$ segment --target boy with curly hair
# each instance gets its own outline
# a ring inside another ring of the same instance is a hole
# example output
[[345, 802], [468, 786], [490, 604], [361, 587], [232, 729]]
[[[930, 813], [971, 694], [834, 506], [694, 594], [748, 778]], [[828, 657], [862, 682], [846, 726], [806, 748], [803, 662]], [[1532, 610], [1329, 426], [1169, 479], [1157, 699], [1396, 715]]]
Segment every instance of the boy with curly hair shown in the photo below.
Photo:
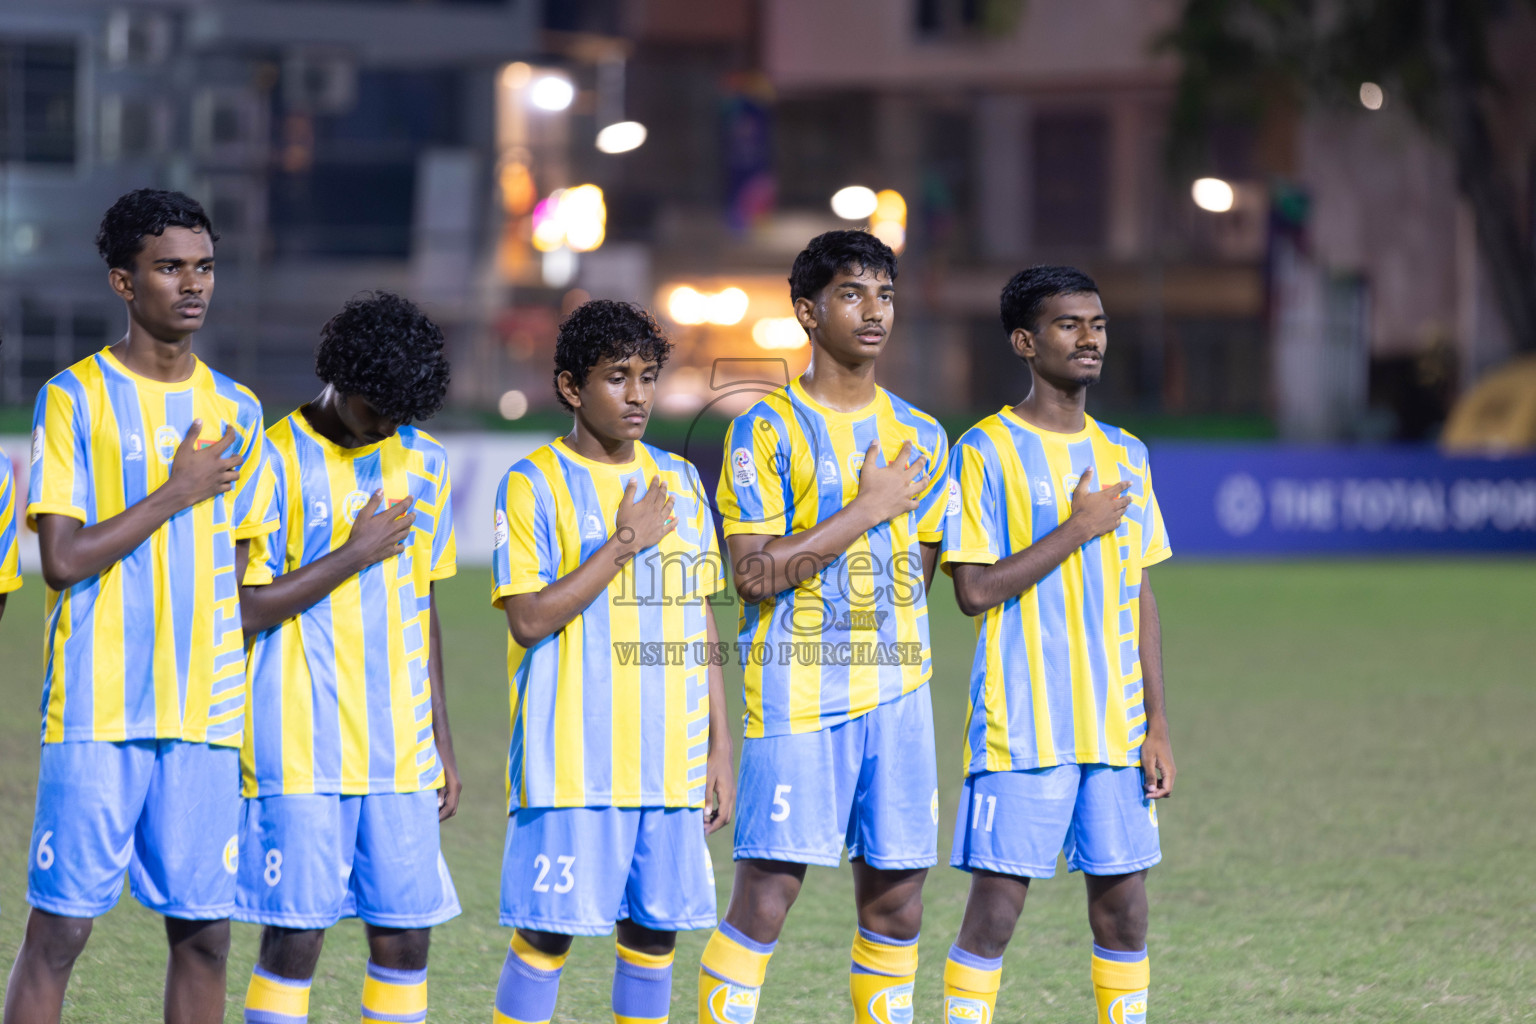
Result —
[[363, 919], [370, 953], [363, 989], [362, 1021], [414, 1022], [426, 1020], [429, 929], [459, 914], [459, 899], [439, 849], [439, 822], [455, 814], [460, 789], [446, 709], [435, 583], [456, 572], [450, 484], [444, 447], [412, 424], [438, 412], [450, 381], [441, 332], [416, 306], [397, 295], [380, 293], [352, 300], [324, 325], [315, 358], [321, 393], [268, 431], [272, 532], [254, 543], [240, 594], [245, 630], [251, 641], [247, 664], [249, 714], [241, 760], [245, 798], [236, 918], [265, 925], [245, 1004], [247, 1024], [300, 1024], [307, 1019], [310, 986], [327, 928], [348, 915]]
[[516, 928], [496, 992], [496, 1024], [539, 1024], [550, 1021], [572, 936], [618, 933], [611, 1010], [620, 1024], [667, 1020], [676, 932], [715, 924], [715, 884], [705, 837], [731, 820], [734, 792], [717, 633], [707, 599], [724, 585], [713, 520], [697, 471], [687, 460], [641, 442], [670, 345], [648, 313], [626, 303], [593, 300], [579, 307], [560, 326], [553, 381], [558, 399], [574, 416], [572, 431], [512, 466], [499, 488], [494, 523], [494, 602], [508, 616], [512, 730], [508, 767], [509, 821], [502, 871], [501, 924]]

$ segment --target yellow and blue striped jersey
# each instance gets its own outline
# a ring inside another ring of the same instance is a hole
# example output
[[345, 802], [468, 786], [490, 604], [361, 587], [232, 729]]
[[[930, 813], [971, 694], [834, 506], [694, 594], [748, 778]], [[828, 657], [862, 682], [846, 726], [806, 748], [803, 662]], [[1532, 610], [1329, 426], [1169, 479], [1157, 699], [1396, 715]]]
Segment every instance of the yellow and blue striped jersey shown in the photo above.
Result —
[[45, 604], [45, 675], [42, 741], [169, 739], [237, 746], [244, 722], [244, 650], [235, 571], [235, 544], [270, 529], [263, 523], [263, 425], [260, 403], [249, 390], [198, 360], [188, 380], [168, 384], [136, 375], [106, 348], [53, 377], [39, 393], [35, 410], [27, 518], [31, 525], [42, 514], [68, 515], [89, 527], [119, 514], [168, 481], [175, 452], [194, 419], [202, 419], [200, 440], [211, 445], [233, 424], [242, 465], [232, 490], [177, 513], [121, 561], [63, 591], [48, 589]]
[[19, 564], [18, 532], [13, 467], [9, 457], [0, 450], [0, 594], [8, 593], [17, 589], [22, 585]]
[[717, 496], [725, 534], [789, 535], [810, 529], [845, 507], [858, 494], [858, 475], [870, 444], [879, 441], [882, 459], [892, 459], [909, 440], [926, 477], [918, 509], [869, 530], [833, 563], [794, 588], [742, 609], [740, 618], [746, 709], [745, 737], [817, 731], [857, 717], [923, 686], [932, 674], [926, 594], [919, 543], [938, 543], [942, 532], [947, 437], [936, 420], [881, 387], [867, 407], [847, 414], [824, 407], [809, 397], [798, 379], [768, 395], [730, 424]]
[[673, 498], [677, 526], [656, 545], [641, 552], [621, 570], [602, 595], [562, 629], [525, 650], [509, 637], [511, 736], [508, 764], [509, 807], [590, 806], [703, 806], [708, 741], [708, 670], [721, 652], [707, 646], [708, 597], [723, 587], [723, 568], [711, 513], [695, 467], [681, 457], [637, 441], [631, 463], [609, 464], [586, 459], [558, 439], [513, 465], [499, 487], [494, 522], [494, 602], [499, 608], [509, 596], [540, 591], [589, 560], [611, 535], [627, 481], [636, 480], [637, 499], [658, 475]]
[[977, 639], [971, 672], [965, 756], [967, 772], [1019, 770], [1073, 763], [1135, 766], [1146, 724], [1139, 647], [1139, 598], [1142, 570], [1171, 556], [1167, 534], [1153, 489], [1145, 445], [1131, 434], [1088, 417], [1084, 430], [1069, 435], [1038, 429], [1006, 408], [969, 429], [958, 441], [951, 456], [949, 494], [940, 564], [949, 573], [955, 563], [992, 564], [1030, 546], [1068, 520], [1072, 494], [1084, 469], [1093, 468], [1092, 486], [1102, 488], [1127, 480], [1132, 501], [1118, 529], [1084, 545], [1030, 589], [985, 612], [977, 621]]
[[411, 792], [443, 786], [444, 773], [435, 748], [429, 676], [431, 584], [457, 570], [450, 479], [444, 447], [428, 434], [408, 425], [380, 443], [348, 450], [323, 437], [298, 410], [268, 430], [268, 460], [274, 479], [270, 517], [277, 529], [253, 542], [244, 583], [259, 586], [324, 556], [347, 542], [356, 517], [376, 489], [384, 489], [382, 506], [414, 497], [415, 522], [402, 553], [366, 567], [309, 608], [254, 637], [248, 657], [248, 721], [242, 753], [243, 792], [248, 797], [303, 793], [348, 794]]

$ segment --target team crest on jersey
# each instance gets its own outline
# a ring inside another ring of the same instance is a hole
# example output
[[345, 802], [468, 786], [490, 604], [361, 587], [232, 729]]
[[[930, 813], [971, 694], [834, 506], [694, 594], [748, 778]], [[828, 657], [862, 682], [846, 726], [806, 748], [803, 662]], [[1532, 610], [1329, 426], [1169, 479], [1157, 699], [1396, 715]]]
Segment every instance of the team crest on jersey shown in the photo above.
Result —
[[866, 452], [862, 450], [858, 451], [852, 452], [847, 456], [847, 464], [850, 476], [857, 478], [863, 467], [866, 456]]
[[944, 1024], [991, 1024], [992, 1014], [986, 1003], [980, 1000], [958, 997], [949, 997], [946, 1001]]
[[42, 427], [38, 427], [33, 430], [31, 453], [31, 462], [34, 464], [40, 461], [43, 453], [44, 445], [44, 435]]
[[1054, 500], [1049, 481], [1042, 479], [1035, 482], [1034, 490], [1035, 488], [1034, 504], [1041, 506], [1051, 505]]
[[909, 983], [883, 990], [875, 995], [868, 1004], [868, 1011], [871, 1018], [879, 1024], [912, 1024], [914, 1018], [912, 1001], [913, 985]]
[[751, 1024], [755, 1019], [758, 1001], [758, 990], [725, 983], [721, 983], [711, 992], [707, 1003], [711, 1020], [715, 1024]]
[[948, 483], [946, 515], [954, 515], [960, 512], [962, 507], [962, 498], [960, 486], [957, 480], [951, 479]]
[[369, 495], [361, 490], [354, 490], [347, 495], [343, 502], [342, 511], [344, 517], [349, 524], [354, 523], [358, 515], [369, 500]]
[[731, 458], [735, 482], [740, 486], [755, 486], [757, 482], [757, 475], [752, 453], [749, 449], [742, 447], [734, 450]]
[[1122, 996], [1110, 1004], [1107, 1015], [1111, 1024], [1146, 1024], [1147, 991], [1143, 990]]
[[605, 537], [605, 532], [602, 520], [595, 512], [588, 512], [583, 516], [581, 535], [584, 539], [599, 539]]
[[1081, 474], [1068, 474], [1063, 476], [1062, 481], [1064, 492], [1070, 494], [1075, 491], [1081, 479]]
[[154, 443], [157, 454], [163, 463], [169, 464], [173, 461], [176, 451], [182, 440], [182, 435], [177, 429], [169, 424], [164, 424], [157, 428], [154, 434]]
[[507, 517], [501, 509], [497, 509], [494, 514], [493, 529], [493, 548], [499, 548], [507, 544], [509, 536], [509, 529]]
[[144, 457], [144, 445], [140, 433], [135, 432], [128, 435], [126, 446], [125, 461], [142, 461]]
[[238, 872], [238, 835], [232, 835], [224, 847], [222, 855], [222, 865], [227, 874], [234, 875]]

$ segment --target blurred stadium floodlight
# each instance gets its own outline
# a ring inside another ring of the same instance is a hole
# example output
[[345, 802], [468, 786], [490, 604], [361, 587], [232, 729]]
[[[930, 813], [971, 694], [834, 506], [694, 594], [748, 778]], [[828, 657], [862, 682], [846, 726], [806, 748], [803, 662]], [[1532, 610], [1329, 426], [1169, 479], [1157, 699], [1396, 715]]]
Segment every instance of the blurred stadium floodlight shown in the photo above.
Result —
[[907, 205], [900, 193], [891, 189], [884, 189], [876, 194], [876, 205], [869, 227], [870, 232], [899, 254], [904, 249], [906, 233]]
[[1220, 178], [1204, 177], [1196, 180], [1192, 185], [1191, 191], [1194, 202], [1202, 209], [1215, 213], [1225, 213], [1233, 208], [1236, 196], [1233, 186]]
[[681, 325], [694, 326], [708, 323], [717, 326], [732, 326], [740, 322], [746, 314], [749, 302], [748, 294], [740, 288], [732, 286], [715, 293], [703, 292], [689, 285], [679, 285], [668, 292], [664, 304], [669, 318]]
[[529, 408], [529, 402], [526, 394], [522, 390], [512, 389], [503, 393], [498, 402], [498, 411], [505, 420], [516, 420], [522, 418], [527, 412]]
[[532, 213], [532, 245], [545, 254], [565, 247], [574, 252], [591, 252], [603, 244], [606, 228], [606, 207], [602, 189], [590, 183], [554, 191], [535, 206]]
[[752, 337], [757, 346], [766, 350], [791, 350], [801, 348], [807, 345], [809, 341], [807, 333], [795, 317], [764, 317], [756, 321], [752, 328]]
[[864, 220], [876, 212], [879, 202], [875, 192], [867, 187], [859, 185], [851, 185], [838, 190], [831, 198], [831, 208], [838, 217], [847, 220]]
[[1361, 84], [1359, 90], [1359, 98], [1361, 103], [1366, 109], [1374, 111], [1381, 109], [1385, 101], [1385, 94], [1383, 88], [1378, 83], [1366, 81]]
[[596, 136], [596, 147], [602, 152], [609, 154], [618, 154], [631, 151], [643, 144], [647, 136], [647, 128], [637, 121], [621, 121], [604, 127]]
[[571, 104], [574, 98], [575, 90], [569, 79], [562, 74], [552, 73], [545, 73], [533, 81], [528, 91], [529, 102], [538, 109], [550, 112], [558, 112], [566, 110]]

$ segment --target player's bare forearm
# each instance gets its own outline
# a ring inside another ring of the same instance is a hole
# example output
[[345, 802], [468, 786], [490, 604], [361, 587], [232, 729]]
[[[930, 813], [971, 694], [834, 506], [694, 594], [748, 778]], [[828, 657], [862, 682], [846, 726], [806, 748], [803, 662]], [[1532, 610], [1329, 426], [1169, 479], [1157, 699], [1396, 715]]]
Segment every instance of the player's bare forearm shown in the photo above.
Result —
[[1014, 597], [1023, 594], [1056, 569], [1075, 551], [1090, 539], [1079, 523], [1070, 518], [1038, 541], [993, 564], [957, 563], [953, 565], [952, 573], [957, 604], [965, 615], [980, 615]]
[[635, 539], [625, 540], [617, 530], [594, 554], [569, 573], [537, 592], [507, 596], [503, 602], [511, 634], [518, 645], [526, 649], [563, 629], [597, 599], [640, 549]]
[[89, 526], [69, 516], [57, 514], [37, 515], [37, 528], [43, 575], [48, 586], [58, 592], [99, 574], [126, 557], [147, 540], [173, 516], [187, 506], [167, 487], [161, 487], [115, 516]]
[[[357, 515], [347, 541], [315, 561], [282, 574], [268, 584], [241, 588], [243, 632], [248, 636], [270, 628], [316, 604], [353, 575], [372, 565], [401, 553], [414, 522], [414, 497], [408, 497], [379, 511], [384, 491], [378, 488]], [[242, 566], [240, 578], [243, 584], [244, 570]]]
[[797, 586], [825, 569], [843, 555], [853, 543], [880, 522], [856, 500], [809, 529], [783, 536], [737, 534], [726, 537], [731, 556], [735, 589], [743, 601], [754, 604]]
[[937, 566], [940, 546], [938, 542], [925, 542], [920, 542], [920, 551], [925, 591], [931, 591], [932, 584]]
[[[710, 834], [730, 823], [733, 817], [735, 796], [735, 776], [733, 762], [733, 746], [726, 706], [722, 667], [713, 658], [708, 666], [709, 726], [705, 803], [705, 832]], [[712, 608], [706, 600], [704, 606], [708, 644], [711, 651], [718, 650], [718, 634]]]
[[445, 780], [443, 788], [439, 792], [439, 821], [445, 821], [456, 813], [462, 787], [457, 767], [446, 701], [442, 654], [443, 648], [439, 618], [436, 605], [434, 582], [429, 601], [429, 636], [430, 648], [428, 667], [433, 723], [433, 736], [439, 759], [444, 767]]
[[1139, 650], [1143, 679], [1143, 698], [1147, 727], [1141, 750], [1141, 760], [1146, 790], [1149, 797], [1156, 799], [1169, 795], [1172, 791], [1177, 770], [1173, 759], [1165, 705], [1165, 695], [1161, 656], [1161, 634], [1159, 614], [1148, 571], [1143, 569], [1139, 599]]
[[341, 584], [367, 565], [344, 545], [314, 561], [279, 575], [269, 583], [261, 585], [242, 585], [240, 589], [241, 614], [244, 633], [249, 636], [271, 628], [303, 612], [326, 597]]

